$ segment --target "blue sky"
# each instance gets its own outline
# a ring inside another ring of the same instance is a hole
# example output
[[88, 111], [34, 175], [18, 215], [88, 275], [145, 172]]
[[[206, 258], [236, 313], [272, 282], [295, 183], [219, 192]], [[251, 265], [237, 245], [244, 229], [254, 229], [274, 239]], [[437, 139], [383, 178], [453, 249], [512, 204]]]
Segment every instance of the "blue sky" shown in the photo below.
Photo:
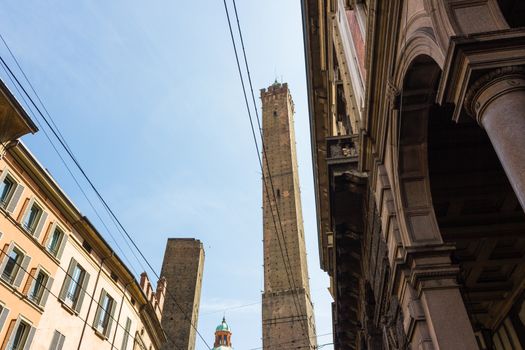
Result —
[[[224, 312], [232, 329], [235, 349], [246, 350], [261, 347], [261, 323], [260, 300], [263, 287], [262, 249], [261, 175], [251, 135], [221, 0], [183, 1], [33, 1], [7, 0], [0, 5], [0, 32], [10, 45], [76, 155], [93, 181], [159, 272], [167, 237], [196, 237], [204, 243], [206, 256], [198, 330], [212, 344], [214, 330]], [[257, 100], [260, 88], [268, 87], [275, 78], [289, 83], [296, 106], [296, 129], [303, 208], [312, 293], [315, 306], [318, 335], [331, 333], [330, 301], [327, 277], [319, 268], [308, 118], [300, 4], [298, 0], [241, 1], [237, 3]], [[142, 270], [113, 226], [108, 224], [115, 241], [104, 228], [62, 164], [42, 132], [22, 139], [84, 212], [111, 243], [120, 246], [137, 272]], [[0, 46], [0, 55], [14, 67], [4, 46]], [[318, 344], [331, 343], [331, 336], [321, 336]], [[206, 350], [204, 342], [197, 340], [197, 350]]]

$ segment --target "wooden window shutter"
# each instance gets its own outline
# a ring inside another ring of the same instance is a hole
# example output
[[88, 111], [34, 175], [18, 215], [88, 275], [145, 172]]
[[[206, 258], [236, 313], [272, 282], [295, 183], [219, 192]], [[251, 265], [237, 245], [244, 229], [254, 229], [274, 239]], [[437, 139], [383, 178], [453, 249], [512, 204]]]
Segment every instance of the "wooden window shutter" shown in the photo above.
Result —
[[65, 277], [59, 296], [60, 301], [65, 301], [67, 292], [70, 284], [72, 280], [72, 275], [75, 268], [77, 264], [76, 259], [72, 258], [69, 265], [68, 269], [67, 274]]
[[28, 203], [26, 199], [26, 202], [19, 215], [19, 221], [25, 229], [24, 222], [26, 217], [29, 213], [29, 212], [35, 201], [34, 197], [28, 200]]
[[106, 293], [105, 289], [102, 289], [101, 292], [97, 306], [97, 307], [93, 323], [93, 327], [98, 330], [99, 330], [99, 318], [102, 311], [103, 306], [103, 302], [107, 293]]
[[56, 329], [55, 332], [54, 332], [50, 347], [49, 349], [52, 350], [57, 350], [58, 348], [58, 344], [60, 336], [60, 334]]
[[31, 349], [31, 345], [36, 331], [36, 328], [32, 326], [31, 326], [25, 343], [24, 350], [29, 350]]
[[12, 241], [11, 240], [10, 244], [5, 244], [3, 249], [2, 251], [2, 255], [0, 258], [1, 263], [0, 264], [0, 274], [2, 274], [6, 264], [9, 258], [9, 255], [11, 251], [13, 248], [14, 242]]
[[46, 285], [43, 287], [45, 288], [42, 295], [40, 303], [40, 306], [44, 307], [46, 303], [50, 293], [51, 288], [53, 284], [54, 280], [51, 276], [48, 276], [48, 279]]
[[6, 211], [10, 213], [11, 214], [13, 214], [19, 201], [22, 194], [25, 188], [22, 184], [17, 184], [16, 188], [10, 201], [6, 209]]
[[[6, 335], [6, 339], [9, 339], [7, 345], [4, 349], [11, 349], [15, 337], [16, 331], [20, 323], [20, 317], [19, 317], [15, 320], [14, 318], [11, 322], [7, 331]], [[7, 335], [9, 335], [9, 338], [7, 338]]]
[[31, 260], [31, 256], [25, 255], [21, 264], [17, 272], [17, 274], [13, 285], [15, 288], [19, 288], [24, 277], [26, 273], [28, 267]]
[[57, 225], [57, 223], [55, 222], [50, 222], [50, 225], [49, 223], [48, 228], [43, 240], [43, 244], [46, 249], [49, 243], [50, 238], [51, 238], [54, 231]]
[[49, 350], [61, 350], [65, 341], [65, 336], [57, 330], [55, 330]]
[[68, 240], [68, 235], [64, 233], [60, 243], [60, 245], [56, 255], [56, 257], [59, 261], [61, 259], [63, 252]]
[[62, 350], [65, 340], [65, 336], [62, 334], [60, 334], [59, 340], [56, 350]]
[[126, 322], [126, 323], [124, 331], [122, 344], [121, 349], [122, 350], [127, 350], [127, 347], [130, 335], [131, 325], [131, 320], [128, 316]]
[[23, 294], [27, 295], [33, 288], [36, 282], [36, 280], [35, 278], [39, 269], [37, 271], [37, 268], [32, 268], [29, 273], [29, 277], [22, 292]]
[[81, 288], [78, 299], [75, 305], [75, 311], [80, 312], [81, 307], [86, 293], [87, 293], [87, 289], [90, 276], [87, 272], [87, 270], [84, 274], [84, 277], [82, 281]]
[[35, 238], [36, 239], [38, 240], [40, 236], [42, 230], [48, 216], [48, 213], [42, 209], [42, 213], [39, 219], [39, 221], [35, 230], [33, 234]]
[[112, 326], [114, 319], [115, 311], [117, 302], [116, 304], [116, 302], [113, 298], [112, 300], [110, 310], [106, 310], [109, 312], [109, 318], [107, 327], [105, 331], [107, 337], [109, 337], [111, 333]]
[[2, 305], [2, 310], [0, 313], [0, 332], [2, 331], [3, 327], [8, 315], [10, 310], [7, 307], [3, 306]]

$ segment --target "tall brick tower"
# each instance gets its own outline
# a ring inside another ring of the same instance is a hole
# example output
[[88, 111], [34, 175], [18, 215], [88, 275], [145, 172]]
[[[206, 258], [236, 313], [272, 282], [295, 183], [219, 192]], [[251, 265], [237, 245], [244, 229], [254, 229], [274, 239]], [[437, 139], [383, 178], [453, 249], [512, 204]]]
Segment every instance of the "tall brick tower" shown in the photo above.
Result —
[[[314, 316], [309, 287], [299, 182], [294, 129], [294, 105], [287, 84], [275, 83], [267, 89], [261, 89], [263, 117], [263, 138], [266, 150], [264, 162], [263, 180], [267, 183], [268, 193], [263, 182], [263, 225], [264, 247], [264, 290], [262, 306], [263, 346], [264, 350], [276, 350], [285, 348], [302, 349], [314, 349], [316, 345]], [[270, 178], [265, 161], [269, 166], [273, 191], [270, 185]]]
[[[161, 350], [183, 349], [195, 350], [196, 330], [199, 310], [204, 259], [204, 252], [202, 244], [199, 240], [184, 238], [170, 238], [167, 242], [162, 268], [161, 275], [166, 278], [167, 288], [161, 323], [167, 337], [167, 341]], [[195, 325], [194, 329], [191, 324]]]

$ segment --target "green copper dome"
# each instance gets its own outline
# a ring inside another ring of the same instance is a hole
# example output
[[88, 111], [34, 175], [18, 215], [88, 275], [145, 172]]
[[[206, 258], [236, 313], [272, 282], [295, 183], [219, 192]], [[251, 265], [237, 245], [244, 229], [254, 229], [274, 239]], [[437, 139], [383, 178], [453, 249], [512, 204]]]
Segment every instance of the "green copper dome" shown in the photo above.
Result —
[[224, 316], [221, 324], [216, 327], [216, 331], [230, 331], [228, 324], [226, 322]]

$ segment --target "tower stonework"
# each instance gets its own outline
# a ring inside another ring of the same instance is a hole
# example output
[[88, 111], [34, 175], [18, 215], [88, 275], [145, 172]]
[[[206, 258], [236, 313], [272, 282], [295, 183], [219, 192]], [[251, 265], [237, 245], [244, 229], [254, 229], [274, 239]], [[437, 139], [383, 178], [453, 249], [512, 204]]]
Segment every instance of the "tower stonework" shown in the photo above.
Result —
[[204, 261], [204, 250], [202, 244], [199, 240], [184, 238], [170, 238], [167, 242], [162, 268], [161, 276], [165, 277], [167, 282], [167, 292], [162, 317], [162, 326], [167, 336], [167, 341], [161, 350], [183, 349], [188, 350], [195, 350], [196, 330], [198, 318]]
[[[281, 84], [276, 82], [267, 89], [261, 89], [263, 124], [263, 139], [265, 145], [263, 175], [263, 214], [264, 258], [264, 290], [262, 302], [263, 350], [274, 350], [286, 348], [303, 349], [314, 349], [316, 345], [314, 316], [310, 294], [301, 204], [294, 127], [294, 105], [287, 84]], [[268, 189], [267, 193], [264, 181]]]

